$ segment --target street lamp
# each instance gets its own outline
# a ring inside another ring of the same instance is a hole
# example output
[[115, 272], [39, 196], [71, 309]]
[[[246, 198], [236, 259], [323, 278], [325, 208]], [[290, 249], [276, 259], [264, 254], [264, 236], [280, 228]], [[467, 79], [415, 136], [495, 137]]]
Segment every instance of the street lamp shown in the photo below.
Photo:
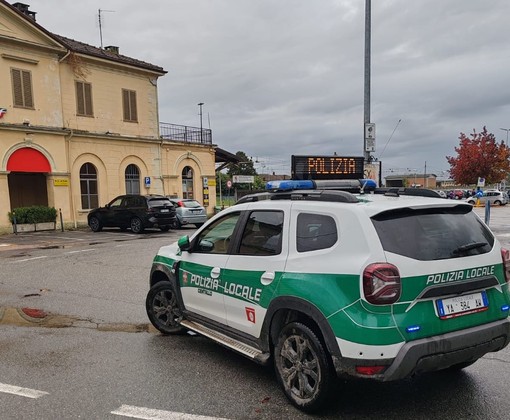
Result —
[[203, 137], [202, 120], [202, 106], [205, 104], [202, 102], [200, 103], [198, 103], [199, 108], [200, 122], [200, 142], [202, 145], [203, 141]]
[[508, 134], [510, 130], [510, 128], [500, 128], [501, 130], [506, 131], [506, 145], [508, 148]]

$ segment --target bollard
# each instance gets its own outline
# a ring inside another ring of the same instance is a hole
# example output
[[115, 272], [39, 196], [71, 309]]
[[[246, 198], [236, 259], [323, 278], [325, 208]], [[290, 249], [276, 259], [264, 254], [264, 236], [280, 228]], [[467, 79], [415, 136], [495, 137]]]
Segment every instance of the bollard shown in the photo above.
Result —
[[61, 232], [64, 232], [63, 218], [61, 208], [59, 208], [60, 221], [61, 225]]
[[485, 210], [485, 223], [488, 227], [489, 226], [490, 220], [490, 201], [488, 200], [486, 201]]
[[12, 213], [13, 217], [13, 228], [14, 234], [18, 235], [16, 234], [18, 233], [17, 231], [17, 223], [15, 215], [15, 212]]

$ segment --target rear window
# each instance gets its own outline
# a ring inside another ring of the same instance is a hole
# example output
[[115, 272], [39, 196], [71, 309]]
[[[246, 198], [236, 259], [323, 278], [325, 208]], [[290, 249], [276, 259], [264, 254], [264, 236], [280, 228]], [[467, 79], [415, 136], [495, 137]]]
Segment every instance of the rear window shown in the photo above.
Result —
[[149, 199], [148, 202], [149, 207], [156, 207], [173, 206], [170, 200], [168, 199], [161, 198], [157, 198], [155, 199]]
[[437, 260], [462, 257], [487, 253], [493, 248], [494, 238], [490, 231], [476, 216], [471, 209], [464, 206], [458, 206], [453, 208], [411, 209], [402, 209], [384, 212], [371, 218], [385, 251], [423, 261]]
[[201, 207], [201, 204], [198, 202], [194, 200], [183, 200], [182, 203], [183, 207], [190, 208], [194, 208]]

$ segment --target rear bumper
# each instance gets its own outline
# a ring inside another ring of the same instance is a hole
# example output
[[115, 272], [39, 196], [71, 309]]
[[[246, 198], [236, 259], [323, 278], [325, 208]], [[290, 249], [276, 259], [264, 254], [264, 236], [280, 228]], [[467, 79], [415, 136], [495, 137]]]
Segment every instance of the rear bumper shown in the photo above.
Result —
[[[393, 360], [386, 360], [384, 364], [381, 360], [360, 360], [348, 359], [334, 360], [336, 369], [339, 374], [348, 373], [352, 375], [384, 381], [391, 381], [406, 378], [418, 374], [445, 369], [456, 364], [473, 361], [490, 352], [499, 351], [508, 345], [510, 340], [510, 318], [467, 329], [417, 340], [405, 343]], [[357, 374], [354, 367], [358, 365], [367, 366], [376, 366], [389, 363], [389, 367], [382, 374], [367, 376]]]

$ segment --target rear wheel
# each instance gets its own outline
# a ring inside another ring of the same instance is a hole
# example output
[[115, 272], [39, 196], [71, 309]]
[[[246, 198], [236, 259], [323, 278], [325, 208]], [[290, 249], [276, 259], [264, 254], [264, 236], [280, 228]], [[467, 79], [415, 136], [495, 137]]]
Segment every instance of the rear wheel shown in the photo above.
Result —
[[132, 218], [130, 223], [131, 231], [134, 233], [140, 233], [144, 230], [142, 222], [139, 218], [135, 217], [133, 218]]
[[496, 200], [495, 202], [494, 200], [494, 204], [497, 205], [501, 205], [502, 204], [500, 200]]
[[155, 328], [165, 334], [177, 334], [186, 331], [179, 323], [182, 319], [182, 313], [179, 307], [175, 290], [172, 284], [168, 281], [163, 281], [155, 284], [148, 293], [146, 300], [146, 309], [149, 319]]
[[196, 228], [201, 228], [199, 227], [203, 226], [204, 223], [195, 223]]
[[298, 408], [307, 412], [312, 412], [318, 410], [330, 393], [331, 386], [333, 381], [332, 366], [321, 342], [312, 330], [304, 324], [297, 322], [292, 322], [283, 327], [279, 335], [277, 344], [274, 353], [274, 362], [278, 381], [288, 399]]
[[92, 216], [89, 220], [89, 226], [93, 232], [98, 232], [102, 230], [102, 225], [100, 221], [96, 216]]
[[166, 226], [160, 226], [160, 230], [164, 232], [165, 232], [169, 231], [170, 227], [169, 225], [164, 225]]

